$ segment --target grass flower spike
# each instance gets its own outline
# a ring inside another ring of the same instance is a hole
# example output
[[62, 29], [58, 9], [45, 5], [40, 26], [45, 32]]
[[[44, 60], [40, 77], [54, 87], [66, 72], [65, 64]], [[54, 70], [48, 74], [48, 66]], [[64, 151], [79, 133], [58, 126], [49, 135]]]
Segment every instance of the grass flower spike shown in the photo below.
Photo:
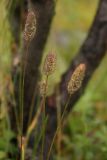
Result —
[[45, 96], [47, 88], [46, 83], [45, 81], [41, 81], [39, 84], [39, 90], [40, 94], [42, 97]]
[[43, 68], [43, 71], [46, 76], [48, 76], [54, 72], [56, 68], [56, 55], [54, 53], [50, 53], [46, 56]]
[[71, 77], [70, 81], [68, 83], [67, 89], [69, 94], [71, 95], [75, 92], [80, 88], [85, 75], [85, 72], [86, 68], [85, 64], [80, 64], [74, 71], [74, 72]]
[[36, 30], [36, 19], [35, 14], [31, 9], [27, 11], [29, 12], [28, 13], [25, 25], [24, 34], [24, 39], [26, 42], [30, 42], [33, 38], [35, 34]]

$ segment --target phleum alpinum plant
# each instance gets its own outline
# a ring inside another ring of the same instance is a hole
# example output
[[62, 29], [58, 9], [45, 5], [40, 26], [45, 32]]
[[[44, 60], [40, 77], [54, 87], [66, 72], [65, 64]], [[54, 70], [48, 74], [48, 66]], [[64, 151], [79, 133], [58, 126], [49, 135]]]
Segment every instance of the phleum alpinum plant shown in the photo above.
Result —
[[[40, 149], [41, 150], [40, 152], [41, 154], [39, 158], [41, 159], [39, 160], [43, 160], [43, 153], [45, 145], [45, 140], [44, 142], [45, 136], [45, 129], [47, 124], [48, 116], [47, 114], [46, 116], [46, 100], [48, 88], [48, 80], [49, 78], [54, 72], [57, 67], [57, 58], [56, 54], [52, 51], [47, 54], [43, 64], [42, 73], [45, 77], [45, 79], [40, 81], [39, 83], [40, 99], [40, 103], [39, 103], [37, 108], [38, 108], [34, 116], [33, 115], [33, 119], [31, 119], [31, 115], [33, 110], [32, 106], [29, 106], [31, 111], [28, 118], [29, 119], [28, 124], [26, 135], [23, 135], [23, 127], [24, 107], [23, 99], [24, 93], [24, 86], [25, 76], [26, 64], [27, 62], [25, 61], [23, 65], [22, 64], [21, 80], [20, 87], [21, 91], [20, 98], [20, 117], [15, 117], [18, 119], [19, 119], [18, 125], [19, 129], [18, 138], [19, 136], [19, 142], [20, 154], [21, 160], [25, 160], [27, 149], [28, 142], [31, 134], [33, 130], [37, 127], [40, 116], [42, 116], [42, 120], [41, 133], [43, 130], [43, 134], [40, 139], [42, 145]], [[82, 83], [84, 79], [85, 74], [86, 66], [85, 64], [79, 64], [76, 68], [71, 76], [66, 88], [68, 92], [68, 100], [65, 104], [63, 112], [60, 118], [60, 123], [62, 123], [65, 115], [66, 110], [70, 100], [71, 99], [73, 94], [80, 88]], [[33, 10], [30, 8], [28, 11], [27, 19], [26, 20], [24, 32], [23, 36], [24, 40], [24, 45], [26, 46], [25, 59], [26, 60], [27, 60], [28, 54], [31, 54], [28, 52], [30, 43], [33, 39], [36, 33], [36, 16]], [[47, 157], [47, 160], [49, 160], [52, 148], [57, 134], [60, 128], [60, 124], [58, 123], [56, 131], [52, 141], [50, 147]], [[32, 158], [34, 158], [33, 156], [32, 154]]]

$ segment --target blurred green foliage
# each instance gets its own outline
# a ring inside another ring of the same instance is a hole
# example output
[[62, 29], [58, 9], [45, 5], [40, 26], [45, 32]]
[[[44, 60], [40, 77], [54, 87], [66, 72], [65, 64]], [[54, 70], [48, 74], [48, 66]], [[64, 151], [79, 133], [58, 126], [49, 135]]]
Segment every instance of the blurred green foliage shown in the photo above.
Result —
[[9, 116], [7, 112], [6, 93], [7, 94], [5, 91], [6, 84], [8, 80], [8, 76], [10, 75], [11, 57], [10, 45], [11, 43], [12, 38], [11, 35], [9, 23], [7, 19], [8, 15], [8, 9], [10, 6], [11, 0], [9, 1], [5, 0], [1, 0], [0, 3], [0, 160], [7, 160], [6, 155], [7, 157], [6, 153], [11, 149], [12, 149], [12, 146], [10, 146], [10, 140], [13, 136], [13, 134], [10, 129], [9, 118]]
[[[107, 160], [107, 137], [106, 139], [107, 131], [107, 78], [107, 57], [105, 57], [100, 66], [96, 71], [93, 76], [82, 98], [78, 101], [69, 117], [66, 121], [66, 128], [62, 135], [63, 145], [61, 153], [62, 156], [56, 159], [66, 160], [70, 160], [71, 158], [74, 160]], [[57, 70], [55, 74], [50, 77], [50, 92], [52, 92], [55, 83], [59, 82], [62, 74], [66, 70], [70, 63], [72, 59], [78, 51], [81, 45], [85, 39], [95, 14], [98, 3], [98, 0], [62, 0], [58, 0], [56, 8], [56, 16], [55, 16], [50, 36], [46, 47], [45, 54], [50, 50], [57, 52]], [[7, 108], [4, 119], [4, 108], [7, 107], [5, 101], [5, 94], [3, 90], [4, 82], [7, 81], [6, 75], [10, 74], [11, 59], [10, 48], [12, 38], [11, 35], [10, 28], [7, 16], [8, 14], [7, 6], [9, 1], [1, 0], [0, 3], [1, 18], [0, 23], [0, 73], [0, 99], [2, 99], [2, 114], [0, 114], [0, 160], [6, 159], [6, 153], [10, 148], [13, 149], [13, 147], [9, 145], [9, 140], [14, 136], [9, 127], [9, 124], [6, 122], [10, 119], [7, 114]]]

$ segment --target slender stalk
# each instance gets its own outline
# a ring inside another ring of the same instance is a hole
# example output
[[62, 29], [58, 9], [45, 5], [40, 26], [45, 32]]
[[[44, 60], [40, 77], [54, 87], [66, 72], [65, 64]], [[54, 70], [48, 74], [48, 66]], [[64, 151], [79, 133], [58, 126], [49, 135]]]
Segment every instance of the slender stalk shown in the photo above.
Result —
[[27, 44], [25, 58], [25, 62], [23, 71], [22, 84], [22, 98], [21, 111], [21, 120], [22, 128], [21, 129], [23, 133], [23, 116], [24, 102], [24, 89], [25, 75], [27, 63], [28, 52], [29, 44]]
[[23, 143], [22, 146], [21, 150], [22, 150], [21, 156], [21, 160], [25, 160], [25, 147]]
[[[14, 101], [13, 106], [14, 114], [16, 121], [16, 125], [17, 127], [16, 128], [19, 135], [20, 133], [20, 121], [18, 116], [18, 112], [16, 108], [15, 96], [13, 92], [12, 93], [12, 98]], [[15, 79], [14, 80], [15, 82]]]
[[43, 104], [43, 100], [42, 99], [40, 106], [37, 111], [31, 123], [28, 127], [26, 137], [25, 149], [26, 149], [30, 135], [35, 127], [37, 126], [38, 120], [41, 113]]
[[[36, 159], [35, 158], [36, 152], [37, 152], [37, 148], [41, 139], [42, 139], [45, 129], [45, 128], [44, 126], [44, 129], [43, 131], [42, 129], [39, 135], [36, 135], [34, 143], [34, 146], [32, 156], [32, 160]], [[45, 120], [44, 124], [45, 127], [46, 125], [47, 123], [48, 118], [47, 120], [48, 116]]]
[[61, 119], [61, 109], [60, 98], [59, 94], [60, 96], [59, 89], [58, 87], [57, 92], [57, 99], [56, 97], [57, 104], [56, 102], [57, 110], [57, 126], [59, 126], [59, 130], [57, 134], [57, 142], [56, 147], [57, 145], [57, 150], [58, 158], [61, 154], [61, 142], [62, 132], [61, 128], [62, 130]]
[[28, 128], [31, 122], [33, 110], [34, 108], [34, 106], [36, 94], [37, 85], [34, 90], [34, 92], [31, 104], [29, 113], [28, 122], [27, 128]]
[[19, 122], [20, 124], [18, 117], [16, 106], [13, 106], [14, 110], [15, 117], [16, 121], [17, 131], [19, 135], [20, 133], [20, 126]]
[[27, 62], [28, 53], [29, 43], [27, 43], [26, 46], [25, 59], [25, 63], [22, 62], [22, 69], [20, 77], [20, 129], [21, 127], [20, 132], [20, 137], [21, 151], [21, 158], [23, 153], [24, 154], [23, 139], [22, 141], [23, 135], [23, 124], [24, 110], [24, 84], [25, 74]]
[[20, 145], [20, 153], [22, 158], [22, 112], [21, 114], [22, 108], [22, 72], [23, 74], [22, 69], [22, 63], [21, 65], [21, 70], [20, 74], [19, 87], [20, 96], [19, 99], [19, 107], [20, 105], [19, 112], [19, 117], [20, 121], [19, 119], [20, 123], [20, 131], [19, 136], [20, 134], [20, 141], [19, 139], [20, 143], [19, 141]]
[[41, 160], [43, 160], [44, 144], [45, 144], [45, 133], [46, 125], [43, 124], [45, 123], [43, 123], [46, 117], [46, 105], [45, 107], [46, 99], [47, 90], [48, 80], [48, 74], [46, 77], [45, 93], [43, 97], [43, 117], [42, 124], [42, 128], [44, 131], [43, 137], [42, 140], [42, 145], [41, 156]]
[[[60, 128], [60, 124], [57, 128], [55, 133], [51, 144], [50, 147], [47, 158], [47, 160], [49, 160], [49, 159], [53, 145], [58, 131]], [[65, 115], [66, 110], [70, 100], [71, 96], [69, 96], [66, 104], [65, 105], [63, 113], [61, 117], [60, 123], [61, 121], [61, 124]]]
[[46, 108], [45, 104], [46, 100], [47, 89], [48, 83], [48, 76], [47, 74], [46, 79], [45, 92], [45, 93], [43, 98], [44, 102], [43, 108], [44, 118], [46, 113]]

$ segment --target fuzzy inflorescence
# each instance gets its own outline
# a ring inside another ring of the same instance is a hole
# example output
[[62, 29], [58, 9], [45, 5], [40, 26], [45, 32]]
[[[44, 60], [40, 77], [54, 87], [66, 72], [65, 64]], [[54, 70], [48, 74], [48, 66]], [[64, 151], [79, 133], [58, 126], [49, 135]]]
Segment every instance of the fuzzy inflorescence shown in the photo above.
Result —
[[39, 90], [40, 94], [42, 97], [46, 95], [47, 85], [46, 86], [46, 81], [44, 80], [40, 82], [39, 85]]
[[44, 74], [48, 76], [54, 72], [56, 68], [56, 54], [52, 53], [50, 53], [46, 56], [44, 64], [43, 69]]
[[75, 92], [80, 88], [85, 75], [85, 72], [86, 68], [85, 64], [80, 64], [74, 71], [69, 82], [68, 83], [67, 89], [69, 94], [71, 95]]
[[28, 9], [28, 13], [25, 25], [24, 34], [24, 39], [26, 42], [30, 42], [34, 37], [36, 30], [36, 19], [34, 11], [30, 9], [29, 11]]

